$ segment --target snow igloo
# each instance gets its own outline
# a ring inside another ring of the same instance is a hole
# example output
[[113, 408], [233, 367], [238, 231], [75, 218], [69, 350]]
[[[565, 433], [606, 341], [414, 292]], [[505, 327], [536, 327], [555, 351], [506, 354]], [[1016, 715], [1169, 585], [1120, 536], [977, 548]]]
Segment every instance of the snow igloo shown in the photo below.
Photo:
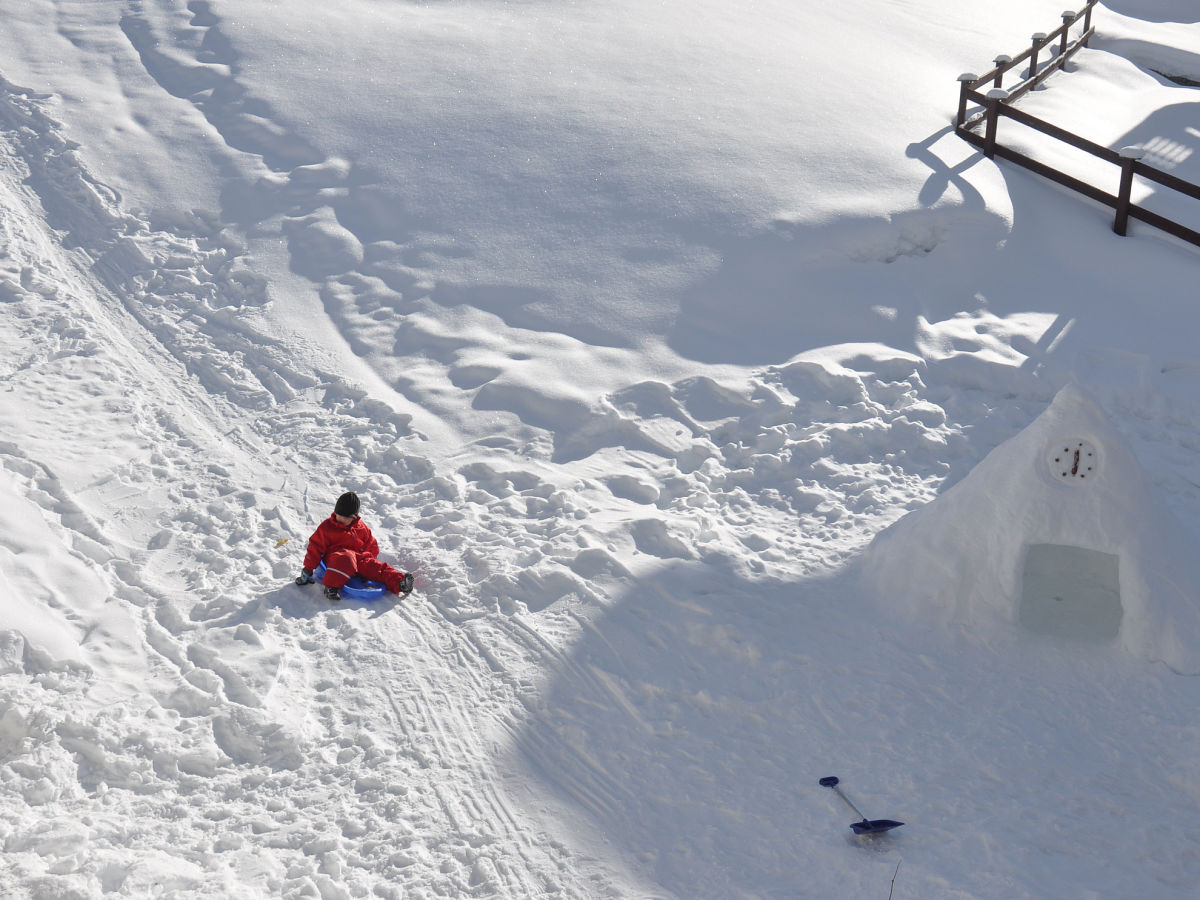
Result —
[[982, 629], [1008, 627], [1068, 640], [1100, 642], [1117, 641], [1131, 654], [1149, 661], [1161, 661], [1182, 674], [1200, 674], [1200, 563], [1193, 537], [1164, 505], [1133, 453], [1099, 405], [1075, 384], [1064, 387], [1035, 422], [988, 454], [964, 479], [925, 506], [906, 515], [876, 537], [864, 554], [863, 575], [867, 588], [887, 606], [911, 616]]

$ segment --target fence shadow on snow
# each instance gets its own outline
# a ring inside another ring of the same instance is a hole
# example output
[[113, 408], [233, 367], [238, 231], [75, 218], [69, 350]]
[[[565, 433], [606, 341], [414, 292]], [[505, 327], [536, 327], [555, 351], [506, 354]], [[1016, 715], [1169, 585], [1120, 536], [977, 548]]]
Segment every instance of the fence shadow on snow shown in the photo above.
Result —
[[[1169, 158], [1178, 163], [1199, 136], [1191, 133], [1162, 139], [1146, 126], [1132, 130], [1125, 138], [1142, 142], [1112, 149], [1017, 108], [1016, 101], [1061, 70], [1078, 51], [1088, 46], [1096, 31], [1091, 16], [1098, 0], [1090, 0], [1080, 11], [1062, 13], [1062, 24], [1052, 32], [1033, 34], [1030, 46], [1015, 57], [996, 56], [994, 68], [981, 76], [969, 73], [959, 76], [960, 94], [954, 130], [960, 137], [980, 149], [988, 159], [999, 158], [1022, 167], [1114, 210], [1113, 231], [1125, 236], [1131, 218], [1141, 221], [1200, 248], [1200, 232], [1171, 217], [1132, 200], [1136, 178], [1189, 200], [1187, 212], [1200, 209], [1193, 201], [1200, 201], [1200, 186], [1163, 168], [1164, 149], [1172, 151]], [[1067, 173], [1020, 150], [1000, 137], [1000, 120], [1009, 120], [1115, 167], [1109, 184], [1101, 186]], [[1169, 201], [1170, 210], [1183, 210], [1177, 202]], [[1162, 116], [1151, 116], [1148, 123]]]

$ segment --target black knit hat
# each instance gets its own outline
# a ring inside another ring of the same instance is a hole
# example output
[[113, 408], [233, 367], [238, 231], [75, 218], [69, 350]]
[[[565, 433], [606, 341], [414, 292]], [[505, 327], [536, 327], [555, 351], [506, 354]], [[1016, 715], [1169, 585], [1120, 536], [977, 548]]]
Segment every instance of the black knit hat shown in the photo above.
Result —
[[339, 497], [334, 508], [334, 513], [338, 515], [349, 517], [353, 517], [358, 515], [360, 507], [360, 502], [358, 496], [353, 492], [346, 492]]

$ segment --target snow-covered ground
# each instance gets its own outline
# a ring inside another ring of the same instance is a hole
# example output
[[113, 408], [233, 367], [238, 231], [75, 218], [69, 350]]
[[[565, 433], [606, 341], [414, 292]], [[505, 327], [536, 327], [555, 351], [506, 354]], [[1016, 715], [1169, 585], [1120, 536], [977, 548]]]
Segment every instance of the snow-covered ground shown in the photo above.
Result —
[[[165, 897], [1194, 898], [1200, 890], [1200, 684], [1190, 670], [1200, 636], [1189, 631], [1200, 521], [1200, 252], [1137, 223], [1119, 239], [1107, 210], [976, 153], [950, 131], [961, 71], [981, 71], [1061, 21], [1048, 0], [867, 2], [680, 0], [290, 0], [0, 0], [0, 897]], [[1118, 535], [1122, 579], [1154, 559], [1158, 576], [1119, 585], [1128, 627], [1118, 637], [1060, 633], [1005, 610], [1003, 573], [962, 574], [968, 552], [1020, 553], [1033, 534], [1017, 452], [1077, 395], [1119, 453], [1123, 505], [1099, 505], [1097, 534]], [[1110, 0], [1095, 10], [1096, 40], [1022, 105], [1109, 147], [1144, 146], [1155, 164], [1200, 183], [1200, 15], [1193, 0]], [[386, 559], [417, 574], [417, 592], [401, 602], [326, 604], [318, 589], [293, 586], [307, 537], [345, 489], [357, 490]], [[834, 774], [865, 814], [907, 823], [884, 836], [854, 837], [850, 811], [817, 779]], [[1139, 199], [1200, 227], [1200, 211], [1139, 184]]]

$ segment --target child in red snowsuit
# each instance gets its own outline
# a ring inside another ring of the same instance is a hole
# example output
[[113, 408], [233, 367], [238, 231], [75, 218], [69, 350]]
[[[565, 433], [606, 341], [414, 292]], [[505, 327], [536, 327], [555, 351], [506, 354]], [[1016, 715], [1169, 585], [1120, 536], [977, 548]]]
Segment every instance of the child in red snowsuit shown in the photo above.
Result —
[[413, 587], [413, 576], [399, 571], [378, 559], [379, 547], [369, 528], [359, 517], [360, 501], [354, 492], [346, 492], [338, 498], [332, 515], [320, 524], [309, 540], [301, 574], [295, 579], [298, 586], [314, 582], [313, 571], [323, 559], [327, 569], [323, 579], [325, 597], [334, 602], [341, 599], [340, 590], [352, 576], [359, 575], [365, 580], [381, 582], [388, 591], [397, 594], [409, 594]]

